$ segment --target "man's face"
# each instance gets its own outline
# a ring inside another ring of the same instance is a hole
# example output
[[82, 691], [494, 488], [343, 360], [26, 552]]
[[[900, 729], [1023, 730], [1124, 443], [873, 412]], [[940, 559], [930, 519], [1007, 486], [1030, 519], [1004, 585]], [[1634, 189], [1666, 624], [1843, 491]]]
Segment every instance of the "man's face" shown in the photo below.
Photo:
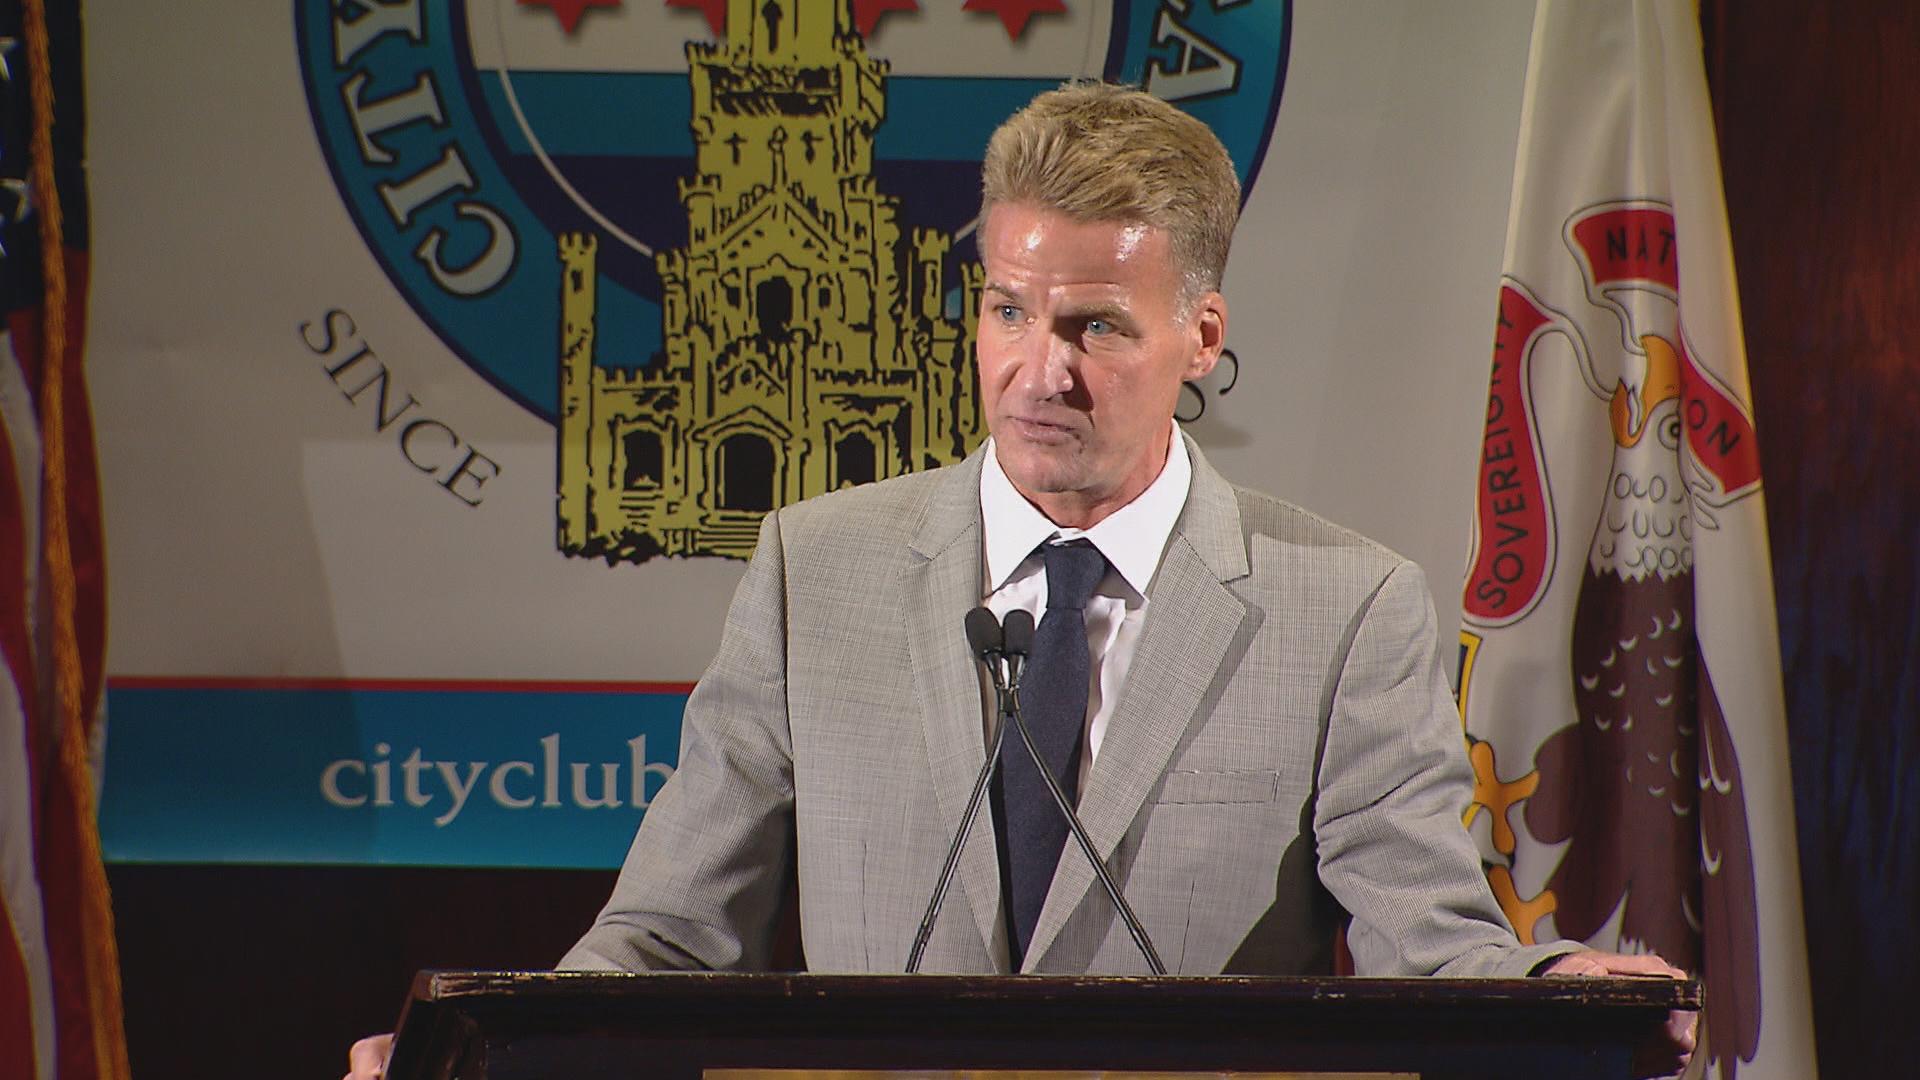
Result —
[[1054, 211], [1018, 203], [993, 206], [981, 230], [981, 251], [986, 274], [976, 353], [984, 408], [1001, 465], [1017, 489], [1059, 525], [1088, 527], [1130, 501], [1152, 483], [1164, 464], [1172, 417], [1183, 380], [1202, 378], [1216, 364], [1224, 338], [1226, 310], [1219, 293], [1208, 293], [1180, 309], [1181, 284], [1168, 236], [1158, 228], [1121, 222], [1077, 222]]

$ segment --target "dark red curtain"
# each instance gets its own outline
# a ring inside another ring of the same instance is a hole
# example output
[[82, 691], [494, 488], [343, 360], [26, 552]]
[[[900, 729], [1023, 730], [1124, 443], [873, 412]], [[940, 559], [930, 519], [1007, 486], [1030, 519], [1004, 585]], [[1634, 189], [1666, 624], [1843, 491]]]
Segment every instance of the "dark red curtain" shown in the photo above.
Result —
[[1913, 1068], [1912, 1026], [1901, 1004], [1920, 961], [1920, 142], [1920, 8], [1904, 0], [1812, 5], [1786, 0], [1706, 0], [1703, 12], [1766, 484], [1780, 625], [1819, 1060], [1823, 1076], [1902, 1076]]

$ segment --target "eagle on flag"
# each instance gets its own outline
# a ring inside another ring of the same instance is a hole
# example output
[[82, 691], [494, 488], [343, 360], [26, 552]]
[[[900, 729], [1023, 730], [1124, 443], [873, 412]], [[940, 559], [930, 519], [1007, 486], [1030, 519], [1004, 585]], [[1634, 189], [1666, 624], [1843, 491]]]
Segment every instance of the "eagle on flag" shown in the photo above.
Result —
[[1623, 951], [1650, 951], [1707, 978], [1705, 1025], [1726, 1078], [1734, 1076], [1733, 1050], [1751, 1059], [1761, 1022], [1758, 933], [1744, 790], [1731, 736], [1695, 633], [1693, 563], [1694, 503], [1681, 471], [1686, 365], [1677, 347], [1659, 335], [1642, 335], [1644, 371], [1618, 380], [1609, 405], [1612, 451], [1605, 493], [1574, 611], [1570, 654], [1576, 722], [1550, 735], [1535, 755], [1540, 785], [1524, 807], [1527, 827], [1541, 842], [1568, 844], [1547, 884], [1556, 899], [1555, 926], [1564, 937], [1589, 940], [1618, 915], [1618, 947]]

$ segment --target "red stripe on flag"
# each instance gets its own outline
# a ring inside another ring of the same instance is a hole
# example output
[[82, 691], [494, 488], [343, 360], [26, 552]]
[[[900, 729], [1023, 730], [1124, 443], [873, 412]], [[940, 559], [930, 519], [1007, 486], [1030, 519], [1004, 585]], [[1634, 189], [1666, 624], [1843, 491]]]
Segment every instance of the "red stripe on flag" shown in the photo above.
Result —
[[81, 839], [72, 793], [67, 790], [58, 768], [49, 768], [45, 774], [48, 780], [40, 806], [42, 814], [36, 858], [42, 891], [55, 1014], [57, 1067], [58, 1080], [91, 1080], [102, 1075], [95, 1051], [94, 1018], [86, 973], [89, 963], [83, 937]]
[[[36, 430], [17, 430], [0, 422], [0, 657], [10, 678], [0, 692], [16, 694], [23, 727], [20, 746], [0, 747], [0, 753], [20, 753], [28, 789], [24, 803], [29, 810], [22, 820], [7, 815], [0, 827], [24, 833], [22, 849], [33, 852], [36, 820], [34, 795], [40, 788], [33, 765], [40, 759], [34, 752], [36, 683], [27, 622], [28, 602], [27, 572], [29, 547], [26, 508], [15, 466], [14, 445], [38, 442]], [[5, 905], [5, 895], [0, 895], [0, 974], [0, 1075], [25, 1078], [35, 1075], [35, 1053], [32, 1026], [32, 990], [19, 944], [23, 936], [19, 917]], [[41, 928], [29, 926], [24, 929], [38, 935]]]
[[27, 1078], [35, 1075], [35, 1055], [31, 1016], [32, 1002], [25, 963], [19, 946], [12, 913], [0, 904], [0, 1076]]

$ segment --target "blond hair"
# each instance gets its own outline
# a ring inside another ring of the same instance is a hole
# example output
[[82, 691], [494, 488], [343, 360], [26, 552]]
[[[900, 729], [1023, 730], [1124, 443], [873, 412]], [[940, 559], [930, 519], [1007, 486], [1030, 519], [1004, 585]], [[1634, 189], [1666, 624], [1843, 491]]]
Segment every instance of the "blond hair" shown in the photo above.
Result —
[[1168, 233], [1187, 302], [1220, 287], [1240, 206], [1240, 184], [1227, 150], [1206, 124], [1144, 91], [1130, 87], [1090, 81], [1071, 82], [1040, 95], [996, 129], [989, 143], [982, 167], [982, 222], [996, 203], [1025, 203], [1058, 212], [1078, 221], [1143, 223]]

